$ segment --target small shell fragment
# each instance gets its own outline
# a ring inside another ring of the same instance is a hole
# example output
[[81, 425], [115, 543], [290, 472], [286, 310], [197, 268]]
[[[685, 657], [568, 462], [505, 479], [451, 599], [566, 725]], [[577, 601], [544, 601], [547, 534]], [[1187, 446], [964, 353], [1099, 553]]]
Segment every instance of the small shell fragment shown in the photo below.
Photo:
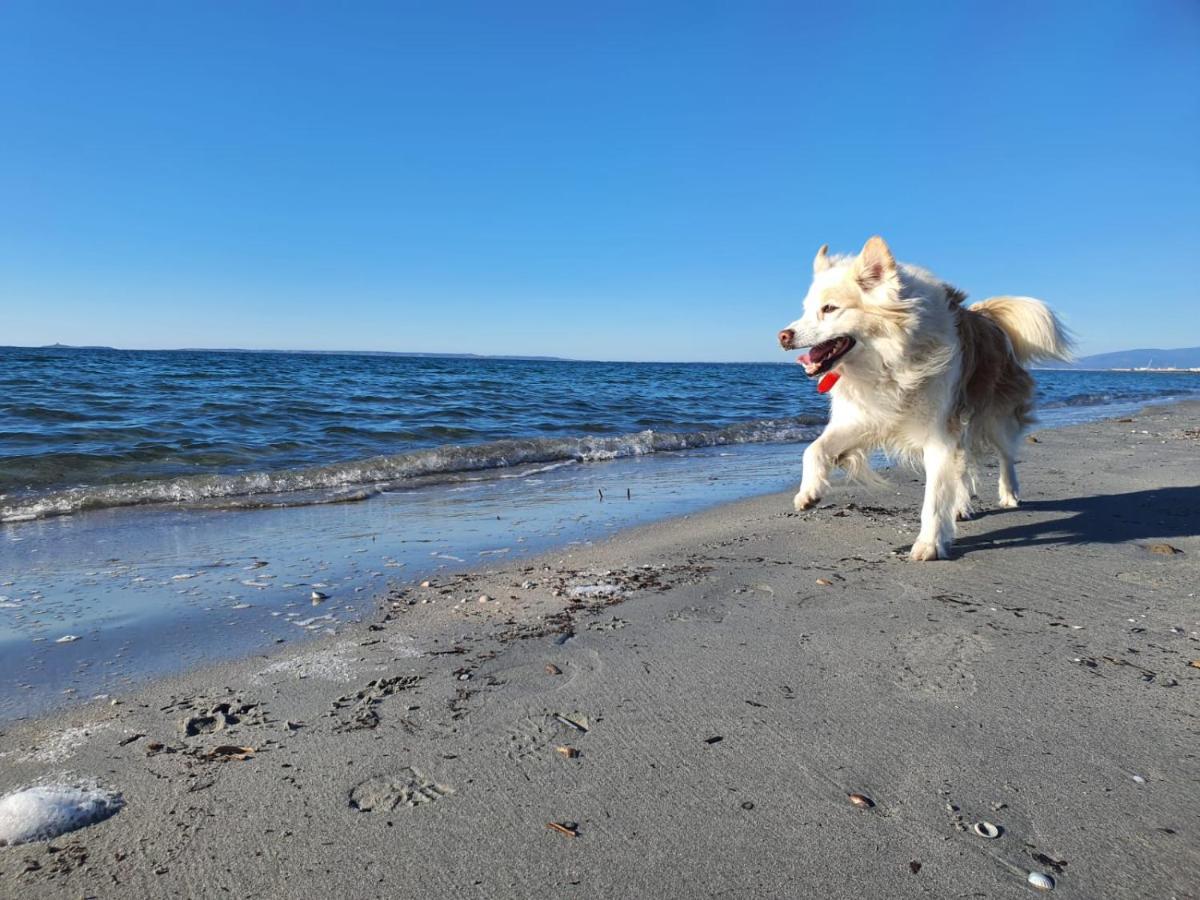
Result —
[[857, 808], [866, 809], [870, 809], [875, 805], [873, 800], [865, 795], [858, 793], [850, 793], [848, 796], [849, 802]]
[[1031, 871], [1027, 877], [1028, 883], [1034, 888], [1038, 890], [1049, 891], [1054, 889], [1054, 880], [1049, 876], [1039, 872]]
[[204, 758], [208, 759], [235, 760], [245, 760], [253, 758], [255, 752], [254, 748], [246, 746], [228, 745], [222, 745], [211, 749], [204, 753]]
[[545, 673], [549, 675], [561, 675], [562, 671], [559, 667], [553, 664], [547, 664], [544, 669]]
[[972, 828], [975, 834], [986, 839], [995, 839], [1000, 836], [1002, 829], [989, 821], [980, 821], [973, 824]]
[[825, 578], [817, 578], [815, 584], [822, 586], [831, 586], [833, 582]]
[[1167, 543], [1152, 543], [1154, 544], [1145, 545], [1145, 549], [1154, 554], [1166, 556], [1170, 556], [1180, 554], [1184, 552]]
[[556, 752], [566, 758], [578, 758], [581, 752], [570, 746], [563, 745], [556, 747]]

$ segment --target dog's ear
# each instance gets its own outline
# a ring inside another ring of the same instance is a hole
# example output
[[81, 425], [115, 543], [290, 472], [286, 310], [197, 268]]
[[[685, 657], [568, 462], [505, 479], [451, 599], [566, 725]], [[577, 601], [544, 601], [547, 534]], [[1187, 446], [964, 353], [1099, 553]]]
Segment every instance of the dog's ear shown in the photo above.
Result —
[[813, 270], [814, 274], [818, 274], [830, 268], [832, 264], [828, 257], [828, 243], [821, 246], [813, 260]]
[[855, 263], [855, 278], [863, 292], [869, 292], [895, 277], [896, 273], [896, 262], [886, 242], [880, 236], [873, 236], [865, 244]]

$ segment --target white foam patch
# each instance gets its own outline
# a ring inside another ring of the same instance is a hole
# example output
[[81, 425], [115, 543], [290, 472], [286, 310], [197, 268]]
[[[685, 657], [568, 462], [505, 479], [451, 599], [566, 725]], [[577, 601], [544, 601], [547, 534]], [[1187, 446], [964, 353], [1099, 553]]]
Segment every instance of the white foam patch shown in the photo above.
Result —
[[615, 584], [598, 584], [594, 585], [585, 585], [573, 587], [568, 591], [568, 596], [575, 598], [580, 598], [611, 597], [619, 595], [622, 592], [620, 586]]
[[[67, 728], [49, 735], [26, 752], [14, 752], [19, 762], [55, 763], [63, 761], [72, 755], [96, 733], [112, 728], [111, 723], [102, 722]], [[0, 754], [1, 758], [9, 754]]]
[[293, 675], [298, 678], [314, 678], [337, 682], [349, 682], [354, 680], [356, 676], [355, 669], [345, 654], [355, 649], [357, 645], [350, 641], [344, 641], [331, 648], [301, 654], [278, 661], [257, 673], [257, 678], [274, 674], [284, 674]]
[[124, 806], [124, 800], [120, 794], [91, 786], [76, 786], [61, 784], [36, 785], [0, 797], [0, 846], [48, 840], [106, 819], [115, 814]]

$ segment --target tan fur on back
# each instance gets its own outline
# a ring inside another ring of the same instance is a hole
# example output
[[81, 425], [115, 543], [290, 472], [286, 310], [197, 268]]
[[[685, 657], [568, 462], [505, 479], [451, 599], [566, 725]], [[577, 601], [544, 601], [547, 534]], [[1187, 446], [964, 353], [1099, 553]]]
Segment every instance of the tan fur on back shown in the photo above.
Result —
[[989, 316], [972, 308], [965, 309], [955, 304], [962, 362], [958, 398], [950, 428], [957, 431], [979, 415], [1003, 416], [1012, 415], [1023, 428], [1032, 422], [1031, 412], [1034, 387], [1033, 379], [1016, 359], [1009, 335]]

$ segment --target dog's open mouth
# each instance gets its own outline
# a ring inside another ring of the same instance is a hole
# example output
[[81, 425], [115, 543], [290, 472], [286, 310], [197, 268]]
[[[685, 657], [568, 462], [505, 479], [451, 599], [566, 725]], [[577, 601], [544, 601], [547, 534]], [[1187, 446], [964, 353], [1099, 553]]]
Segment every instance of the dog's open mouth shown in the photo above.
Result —
[[810, 377], [815, 377], [829, 371], [855, 344], [855, 339], [847, 335], [843, 335], [825, 341], [810, 348], [809, 352], [798, 358], [798, 362], [804, 365], [806, 374]]

